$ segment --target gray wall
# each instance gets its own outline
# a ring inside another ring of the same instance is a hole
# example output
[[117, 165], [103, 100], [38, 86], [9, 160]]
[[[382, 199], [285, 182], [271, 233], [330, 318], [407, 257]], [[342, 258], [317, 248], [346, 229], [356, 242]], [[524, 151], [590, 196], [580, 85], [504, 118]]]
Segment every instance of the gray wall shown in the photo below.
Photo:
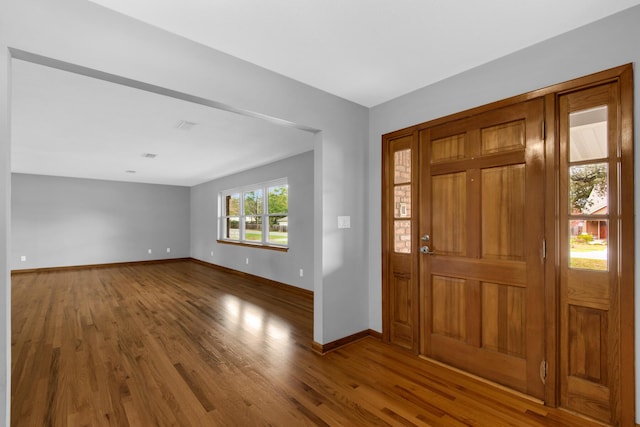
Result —
[[[368, 203], [371, 214], [369, 265], [370, 276], [369, 301], [371, 328], [381, 332], [381, 236], [379, 231], [381, 194], [381, 135], [392, 131], [516, 95], [631, 62], [637, 65], [640, 61], [640, 5], [631, 9], [528, 48], [375, 107], [370, 112], [369, 181], [374, 183]], [[640, 78], [635, 74], [635, 135], [640, 125]], [[640, 319], [640, 269], [636, 268], [636, 319]], [[636, 365], [640, 367], [640, 328], [636, 327]], [[635, 173], [636, 207], [640, 196], [640, 173]], [[640, 223], [636, 220], [635, 241], [640, 242]], [[636, 165], [640, 164], [640, 150], [636, 146], [635, 155]], [[640, 393], [636, 393], [636, 407], [640, 409]], [[636, 250], [636, 266], [640, 258], [640, 250]], [[640, 410], [636, 410], [636, 417], [640, 422]]]
[[10, 72], [11, 68], [9, 54], [5, 43], [8, 14], [7, 2], [0, 1], [0, 426], [9, 426], [10, 389], [11, 347], [10, 343], [11, 295], [9, 258], [10, 238], [10, 138], [11, 133], [10, 124]]
[[[190, 257], [189, 233], [190, 227], [190, 189], [185, 187], [118, 182], [21, 174], [12, 174], [12, 198], [11, 203], [12, 229], [11, 266], [13, 270], [25, 269]], [[19, 260], [22, 255], [27, 257], [26, 263]]]
[[[313, 200], [314, 156], [312, 151], [258, 168], [191, 187], [191, 256], [197, 259], [281, 282], [309, 290], [313, 290], [313, 231], [314, 217]], [[240, 186], [269, 181], [287, 176], [289, 187], [289, 252], [283, 252], [217, 243], [218, 194], [222, 191]], [[304, 272], [303, 277], [298, 276], [301, 268]], [[245, 264], [248, 257], [249, 265]]]

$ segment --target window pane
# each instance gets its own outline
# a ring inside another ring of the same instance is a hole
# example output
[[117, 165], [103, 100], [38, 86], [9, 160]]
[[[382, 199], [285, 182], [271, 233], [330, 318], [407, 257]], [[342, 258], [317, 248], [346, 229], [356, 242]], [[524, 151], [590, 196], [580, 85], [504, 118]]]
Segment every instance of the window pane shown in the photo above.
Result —
[[394, 215], [395, 218], [404, 218], [411, 217], [411, 185], [403, 185], [401, 186], [396, 186], [394, 190], [395, 195], [394, 200], [395, 204]]
[[239, 230], [239, 217], [226, 217], [225, 220], [225, 235], [224, 237], [228, 239], [239, 240], [240, 235]]
[[595, 215], [608, 214], [608, 168], [606, 163], [598, 163], [587, 165], [573, 166], [569, 168], [569, 213], [579, 215], [583, 214], [590, 215]]
[[574, 112], [570, 114], [570, 161], [573, 162], [594, 159], [607, 158], [607, 117], [608, 111], [607, 106], [601, 106], [596, 108]]
[[394, 223], [394, 248], [395, 252], [400, 253], [411, 253], [411, 222], [407, 220], [395, 220]]
[[397, 184], [402, 183], [406, 183], [411, 181], [411, 152], [410, 148], [405, 150], [397, 151], [394, 154], [394, 183]]
[[262, 242], [262, 216], [245, 216], [245, 235], [244, 239], [247, 241], [255, 241]]
[[244, 192], [244, 215], [258, 215], [262, 213], [263, 202], [262, 195], [262, 190], [256, 190]]
[[234, 194], [228, 195], [226, 197], [226, 215], [231, 216], [235, 216], [240, 214], [240, 196], [239, 192]]
[[271, 243], [281, 245], [288, 245], [288, 216], [276, 215], [274, 216], [269, 216], [268, 219], [269, 223], [269, 227], [268, 242]]
[[602, 270], [607, 271], [608, 251], [608, 221], [599, 219], [575, 219], [569, 221], [570, 241], [569, 266], [575, 269]]
[[277, 185], [279, 186], [268, 187], [268, 214], [281, 213], [286, 214], [288, 211], [288, 185]]

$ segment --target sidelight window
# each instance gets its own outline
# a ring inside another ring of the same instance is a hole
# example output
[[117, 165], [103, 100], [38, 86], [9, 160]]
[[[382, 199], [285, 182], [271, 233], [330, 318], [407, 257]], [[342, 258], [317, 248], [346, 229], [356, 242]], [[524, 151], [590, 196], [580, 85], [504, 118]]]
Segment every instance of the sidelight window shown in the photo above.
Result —
[[609, 195], [608, 145], [607, 105], [571, 113], [569, 123], [569, 144], [568, 199], [570, 247], [570, 268], [593, 270], [607, 270], [608, 256]]
[[397, 253], [411, 253], [411, 233], [412, 235], [411, 225], [411, 149], [394, 152], [394, 251]]

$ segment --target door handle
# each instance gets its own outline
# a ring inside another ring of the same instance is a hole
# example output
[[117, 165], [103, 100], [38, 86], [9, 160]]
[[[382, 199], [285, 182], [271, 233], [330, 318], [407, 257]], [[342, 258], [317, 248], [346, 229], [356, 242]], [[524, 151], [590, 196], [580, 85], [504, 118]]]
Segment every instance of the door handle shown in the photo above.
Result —
[[420, 247], [420, 252], [424, 254], [434, 255], [433, 254], [433, 253], [427, 245]]

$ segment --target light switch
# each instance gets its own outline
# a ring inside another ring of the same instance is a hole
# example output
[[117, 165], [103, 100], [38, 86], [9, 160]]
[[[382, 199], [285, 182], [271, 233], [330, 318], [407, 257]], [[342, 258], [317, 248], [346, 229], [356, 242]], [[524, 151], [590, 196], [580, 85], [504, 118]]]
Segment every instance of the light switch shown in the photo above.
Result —
[[342, 229], [349, 228], [350, 228], [350, 216], [338, 216], [338, 228]]

